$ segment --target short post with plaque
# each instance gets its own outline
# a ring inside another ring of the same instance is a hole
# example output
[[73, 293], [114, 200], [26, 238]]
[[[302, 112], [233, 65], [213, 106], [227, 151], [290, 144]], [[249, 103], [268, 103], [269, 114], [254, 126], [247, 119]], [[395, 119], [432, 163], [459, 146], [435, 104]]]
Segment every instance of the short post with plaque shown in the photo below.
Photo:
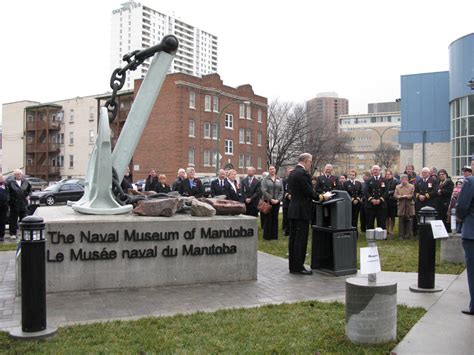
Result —
[[385, 343], [396, 339], [397, 311], [397, 283], [389, 280], [378, 280], [376, 273], [381, 271], [380, 262], [375, 240], [376, 240], [378, 231], [369, 228], [366, 232], [368, 247], [360, 249], [360, 275], [368, 275], [368, 277], [357, 277], [346, 279], [346, 335], [351, 342], [359, 344], [374, 344]]
[[433, 231], [432, 222], [436, 222], [437, 212], [434, 208], [425, 205], [418, 213], [419, 246], [418, 275], [418, 283], [409, 287], [410, 290], [414, 292], [422, 292], [429, 293], [442, 291], [442, 288], [435, 286], [435, 273], [436, 251], [436, 240]]
[[42, 218], [37, 216], [26, 216], [20, 224], [21, 236], [21, 310], [22, 308], [21, 320], [22, 326], [14, 329], [10, 333], [11, 337], [17, 339], [37, 339], [49, 337], [55, 335], [58, 329], [47, 327], [46, 304], [46, 286], [45, 263], [45, 239], [44, 234], [45, 224]]

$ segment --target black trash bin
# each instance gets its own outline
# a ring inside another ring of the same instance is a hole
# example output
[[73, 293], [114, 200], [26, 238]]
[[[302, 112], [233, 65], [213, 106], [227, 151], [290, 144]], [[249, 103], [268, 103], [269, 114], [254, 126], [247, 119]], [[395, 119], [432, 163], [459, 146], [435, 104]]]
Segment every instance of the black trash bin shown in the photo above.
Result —
[[353, 274], [357, 273], [357, 232], [356, 228], [352, 227], [352, 221], [351, 198], [346, 191], [333, 190], [334, 195], [332, 199], [324, 202], [320, 202], [316, 204], [316, 225], [312, 226], [313, 233], [311, 267], [312, 269], [330, 273], [337, 276]]

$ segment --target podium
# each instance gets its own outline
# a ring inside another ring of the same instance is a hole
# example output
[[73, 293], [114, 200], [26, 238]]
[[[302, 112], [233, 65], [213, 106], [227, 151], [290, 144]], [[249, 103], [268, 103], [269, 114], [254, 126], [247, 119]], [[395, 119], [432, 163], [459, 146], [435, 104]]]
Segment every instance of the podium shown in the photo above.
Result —
[[351, 199], [347, 191], [333, 190], [334, 195], [330, 200], [316, 203], [316, 224], [312, 226], [312, 246], [311, 269], [324, 272], [337, 276], [353, 274], [357, 273], [357, 232], [356, 228], [352, 227], [352, 218]]

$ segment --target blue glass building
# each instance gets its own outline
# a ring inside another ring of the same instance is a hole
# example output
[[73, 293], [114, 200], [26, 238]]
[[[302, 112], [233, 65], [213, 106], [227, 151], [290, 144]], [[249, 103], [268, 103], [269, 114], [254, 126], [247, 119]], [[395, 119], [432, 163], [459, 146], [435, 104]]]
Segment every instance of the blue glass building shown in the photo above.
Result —
[[[433, 166], [450, 169], [449, 144], [450, 137], [449, 114], [449, 71], [440, 72], [425, 73], [401, 76], [401, 128], [399, 136], [399, 142], [401, 146], [401, 166], [408, 164], [414, 164], [417, 171], [425, 166]], [[444, 159], [440, 156], [439, 152], [444, 153]]]
[[474, 155], [474, 92], [469, 85], [469, 81], [474, 80], [474, 32], [455, 40], [449, 47], [449, 69], [450, 73], [449, 88], [449, 109], [451, 128], [451, 152], [453, 173], [460, 174], [460, 169], [466, 165], [470, 165], [470, 157]]
[[449, 71], [408, 75], [401, 75], [401, 128], [399, 141], [401, 146], [401, 165], [408, 163], [414, 164], [417, 171], [423, 166], [434, 166], [448, 169], [454, 175], [460, 175], [462, 167], [470, 164], [471, 156], [474, 156], [474, 92], [471, 88], [470, 81], [474, 85], [474, 32], [456, 40], [449, 45]]

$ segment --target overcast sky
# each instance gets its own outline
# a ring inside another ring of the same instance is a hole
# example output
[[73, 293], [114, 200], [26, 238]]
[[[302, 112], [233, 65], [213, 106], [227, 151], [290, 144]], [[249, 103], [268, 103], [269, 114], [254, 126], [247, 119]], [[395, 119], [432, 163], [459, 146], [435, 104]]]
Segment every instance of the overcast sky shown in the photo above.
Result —
[[[233, 86], [250, 83], [257, 94], [268, 97], [301, 102], [314, 97], [319, 92], [334, 91], [349, 100], [349, 113], [365, 113], [369, 102], [393, 101], [400, 96], [400, 74], [448, 70], [448, 46], [453, 40], [474, 31], [474, 0], [426, 1], [343, 0], [333, 1], [268, 1], [242, 0], [234, 2], [214, 0], [192, 0], [170, 1], [148, 0], [141, 3], [162, 12], [174, 15], [219, 37], [219, 73], [225, 84]], [[32, 1], [2, 1], [0, 12], [0, 66], [1, 70], [0, 103], [29, 99], [44, 102], [107, 92], [111, 69], [109, 65], [110, 27], [112, 9], [119, 8], [122, 1], [112, 0], [57, 1], [53, 0]]]

